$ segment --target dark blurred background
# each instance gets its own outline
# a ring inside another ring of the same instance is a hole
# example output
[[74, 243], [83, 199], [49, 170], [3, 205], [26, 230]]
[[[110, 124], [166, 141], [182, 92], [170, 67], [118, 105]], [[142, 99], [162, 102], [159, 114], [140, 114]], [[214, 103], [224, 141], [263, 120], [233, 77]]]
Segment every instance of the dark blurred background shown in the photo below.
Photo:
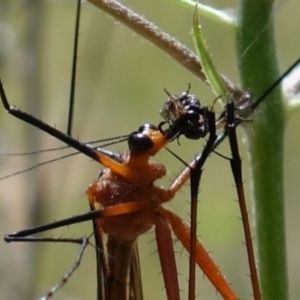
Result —
[[[189, 82], [192, 86], [191, 92], [197, 94], [205, 105], [210, 105], [215, 97], [197, 78], [153, 46], [88, 3], [84, 3], [82, 11], [73, 137], [88, 141], [129, 133], [145, 122], [157, 124], [160, 120], [159, 109], [166, 97], [163, 88], [175, 94], [186, 89]], [[76, 1], [67, 0], [17, 1], [0, 0], [0, 71], [9, 100], [14, 104], [62, 130], [66, 131]], [[29, 172], [0, 181], [0, 236], [13, 231], [49, 222], [89, 211], [85, 190], [96, 177], [101, 167], [82, 155], [52, 163]], [[241, 225], [235, 191], [228, 161], [212, 154], [205, 167], [199, 197], [199, 233], [203, 242], [242, 299], [251, 299], [251, 293]], [[35, 299], [41, 296], [58, 281], [73, 263], [79, 250], [77, 245], [12, 243], [0, 242], [0, 299]], [[299, 113], [292, 115], [287, 125], [285, 161], [287, 241], [291, 299], [296, 299], [300, 292], [298, 282], [300, 266], [299, 255], [300, 248], [299, 235], [300, 190]], [[192, 38], [190, 34], [193, 10], [176, 5], [174, 1], [161, 0], [145, 1], [130, 0], [124, 3], [175, 37], [190, 48], [194, 49]], [[62, 146], [59, 142], [40, 131], [8, 115], [1, 108], [0, 153], [16, 153]], [[299, 55], [299, 2], [295, 0], [275, 2], [276, 38], [280, 67], [283, 72]], [[200, 16], [201, 25], [214, 60], [220, 71], [239, 85], [234, 42], [234, 30]], [[139, 239], [145, 299], [166, 299], [153, 233], [148, 233]], [[88, 246], [79, 269], [54, 299], [95, 299], [95, 262], [94, 249]], [[0, 155], [1, 177], [68, 153], [59, 151], [55, 153], [19, 157]], [[175, 142], [172, 149], [188, 162], [202, 149], [204, 141], [182, 141], [179, 147]], [[187, 186], [173, 201], [166, 206], [188, 221], [189, 215], [189, 191]], [[160, 183], [166, 187], [182, 167], [181, 163], [164, 151], [155, 158], [168, 167], [168, 175]], [[177, 241], [176, 247], [181, 284], [182, 299], [186, 299], [188, 262], [187, 255]], [[55, 237], [87, 236], [92, 232], [92, 224], [80, 224], [46, 234]], [[198, 277], [198, 299], [221, 299], [200, 271]], [[248, 195], [251, 187], [246, 147], [243, 143], [243, 132], [239, 129], [240, 143], [243, 155], [245, 184]], [[206, 1], [211, 5], [234, 8], [237, 1], [217, 1]], [[127, 148], [125, 143], [110, 148], [120, 153]], [[226, 141], [219, 150], [225, 155], [229, 155]], [[251, 202], [248, 196], [250, 211]]]

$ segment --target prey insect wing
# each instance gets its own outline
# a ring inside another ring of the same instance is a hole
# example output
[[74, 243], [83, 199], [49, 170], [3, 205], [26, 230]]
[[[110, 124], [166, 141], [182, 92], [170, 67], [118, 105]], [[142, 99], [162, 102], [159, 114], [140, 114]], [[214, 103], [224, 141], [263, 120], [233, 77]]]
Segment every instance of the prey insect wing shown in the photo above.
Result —
[[[93, 222], [94, 234], [96, 249], [96, 259], [97, 265], [96, 269], [97, 275], [97, 299], [102, 300], [111, 299], [111, 293], [109, 290], [109, 259], [114, 259], [114, 255], [108, 252], [105, 243], [108, 241], [105, 241], [105, 234], [102, 228], [98, 225], [96, 218], [91, 221]], [[143, 300], [143, 293], [138, 249], [137, 243], [134, 243], [131, 247], [131, 259], [129, 265], [129, 270], [127, 276], [127, 283], [129, 287], [128, 299], [137, 300]], [[95, 211], [99, 209], [99, 205], [95, 205], [96, 202], [90, 202], [91, 211]], [[120, 161], [120, 156], [110, 152], [110, 156], [115, 158], [118, 161]], [[99, 180], [103, 174], [103, 170], [99, 176]]]

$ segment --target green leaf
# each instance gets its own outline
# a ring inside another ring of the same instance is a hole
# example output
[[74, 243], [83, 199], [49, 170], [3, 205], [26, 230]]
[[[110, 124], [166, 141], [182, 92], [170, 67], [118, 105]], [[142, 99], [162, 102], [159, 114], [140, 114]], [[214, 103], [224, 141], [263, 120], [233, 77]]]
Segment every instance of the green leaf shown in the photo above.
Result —
[[227, 96], [230, 94], [226, 87], [215, 66], [208, 50], [208, 47], [202, 33], [201, 28], [199, 24], [198, 11], [198, 5], [196, 5], [193, 17], [193, 35], [195, 44], [199, 59], [201, 63], [203, 71], [206, 77], [207, 81], [211, 88], [214, 93], [218, 96]]
[[[236, 15], [235, 10], [231, 9], [225, 10], [218, 9], [211, 6], [199, 3], [197, 3], [197, 6], [201, 15], [217, 23], [233, 27], [236, 27], [237, 25]], [[194, 8], [196, 2], [191, 0], [173, 0], [173, 1], [182, 5], [186, 7], [190, 7]]]

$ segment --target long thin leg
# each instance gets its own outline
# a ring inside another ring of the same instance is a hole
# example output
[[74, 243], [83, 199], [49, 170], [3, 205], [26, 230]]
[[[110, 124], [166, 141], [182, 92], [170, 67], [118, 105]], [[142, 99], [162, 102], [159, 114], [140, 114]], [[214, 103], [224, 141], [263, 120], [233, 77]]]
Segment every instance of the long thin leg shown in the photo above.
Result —
[[89, 212], [84, 214], [54, 222], [39, 226], [11, 233], [5, 235], [4, 240], [7, 242], [26, 241], [23, 239], [22, 241], [22, 238], [39, 233], [58, 228], [78, 223], [92, 220], [101, 216], [101, 211], [95, 211], [93, 212]]
[[58, 243], [79, 244], [81, 245], [80, 250], [77, 257], [75, 261], [70, 268], [63, 276], [60, 281], [49, 290], [44, 296], [39, 299], [41, 299], [45, 300], [50, 298], [71, 278], [74, 273], [79, 267], [85, 250], [89, 243], [89, 238], [47, 238], [25, 237], [19, 237], [17, 236], [15, 237], [11, 235], [9, 239], [9, 242], [45, 242]]
[[217, 136], [216, 135], [215, 114], [212, 109], [207, 112], [208, 126], [210, 131], [209, 138], [201, 155], [200, 159], [196, 159], [196, 163], [194, 168], [191, 168], [190, 178], [191, 184], [191, 230], [190, 247], [189, 270], [189, 300], [195, 300], [196, 280], [196, 273], [195, 262], [196, 254], [197, 232], [197, 213], [198, 195], [198, 191], [199, 187], [204, 164], [210, 153]]
[[59, 282], [48, 291], [41, 299], [42, 300], [46, 300], [53, 297], [54, 294], [65, 284], [66, 284], [71, 277], [74, 273], [79, 267], [81, 263], [84, 252], [89, 243], [89, 239], [87, 238], [83, 238], [81, 247], [77, 257], [74, 263], [71, 267], [64, 275]]
[[242, 219], [246, 244], [247, 251], [252, 285], [254, 298], [256, 300], [260, 300], [261, 296], [256, 266], [253, 246], [248, 213], [246, 205], [242, 174], [242, 169], [241, 160], [238, 147], [236, 132], [236, 123], [234, 117], [234, 104], [231, 100], [227, 105], [227, 121], [226, 130], [228, 135], [232, 156], [230, 163], [237, 191], [239, 203]]
[[72, 65], [71, 80], [70, 89], [69, 110], [68, 119], [67, 130], [67, 134], [71, 137], [73, 120], [74, 111], [75, 93], [77, 69], [77, 56], [78, 52], [79, 32], [80, 25], [81, 5], [81, 0], [77, 0], [77, 4], [75, 22], [74, 41], [73, 48]]
[[24, 112], [17, 107], [10, 105], [6, 96], [1, 79], [0, 81], [0, 95], [4, 106], [8, 113], [40, 129], [81, 152], [96, 161], [109, 168], [114, 172], [121, 176], [133, 181], [137, 183], [140, 182], [141, 178], [140, 174], [109, 157], [109, 156], [99, 151], [94, 149], [91, 145], [82, 143], [79, 141], [67, 135], [62, 132], [25, 112]]
[[[21, 110], [17, 107], [9, 104], [8, 100], [5, 93], [1, 80], [0, 81], [0, 95], [2, 99], [3, 104], [8, 113], [38, 128], [61, 141], [76, 149], [82, 153], [108, 168], [113, 172], [130, 181], [134, 183], [143, 185], [145, 180], [141, 173], [117, 161], [109, 155], [107, 151], [103, 151], [100, 148], [96, 149], [89, 144], [85, 144], [67, 135], [53, 127], [29, 114]], [[158, 133], [156, 139], [156, 146], [153, 150], [157, 151], [163, 147], [167, 143], [167, 139], [160, 133]]]
[[[129, 214], [135, 211], [138, 211], [143, 209], [152, 208], [152, 203], [148, 201], [144, 201], [141, 203], [132, 202], [130, 203], [120, 204], [112, 207], [108, 207], [104, 210], [93, 211], [77, 216], [58, 221], [48, 224], [37, 227], [24, 230], [8, 234], [4, 237], [6, 242], [22, 242], [27, 241], [34, 242], [32, 241], [54, 242], [52, 241], [79, 243], [79, 241], [74, 239], [63, 239], [41, 238], [33, 238], [31, 237], [27, 238], [27, 236], [53, 229], [81, 222], [104, 218], [114, 217], [115, 216]], [[72, 275], [78, 267], [80, 263], [82, 254], [80, 254], [77, 259], [73, 266], [69, 271], [57, 285], [48, 292], [46, 299], [53, 295]], [[99, 283], [98, 290], [98, 297], [100, 300], [103, 294], [104, 293], [108, 294], [105, 291], [106, 286], [104, 281], [104, 289], [102, 292], [99, 287], [102, 286], [102, 282], [97, 282]], [[98, 249], [99, 257], [100, 257], [101, 245], [98, 244], [96, 239], [96, 248]], [[103, 266], [106, 264], [100, 258], [101, 266]], [[99, 228], [97, 228], [97, 232], [99, 232]], [[82, 248], [84, 246], [82, 241]], [[100, 276], [99, 280], [102, 278]]]
[[167, 299], [178, 300], [180, 299], [179, 287], [177, 270], [174, 252], [173, 243], [172, 239], [171, 232], [169, 225], [163, 216], [157, 214], [155, 222], [155, 229], [157, 246], [163, 275], [166, 290], [167, 294]]
[[148, 201], [143, 201], [139, 202], [130, 202], [122, 204], [118, 204], [113, 206], [108, 207], [103, 210], [98, 210], [87, 212], [87, 213], [65, 219], [36, 227], [15, 232], [5, 235], [4, 240], [7, 242], [12, 242], [15, 238], [20, 237], [24, 237], [35, 234], [54, 229], [82, 222], [84, 222], [96, 219], [105, 218], [116, 216], [124, 215], [128, 214], [145, 209], [150, 209], [156, 207], [157, 205], [152, 203]]
[[[201, 269], [225, 300], [237, 300], [238, 298], [233, 291], [223, 275], [221, 273], [219, 269], [214, 262], [207, 252], [198, 239], [196, 239], [196, 255], [194, 263], [196, 263]], [[181, 242], [187, 251], [190, 252], [190, 241], [191, 235], [190, 226], [178, 216], [172, 212], [160, 206], [157, 210], [168, 222], [171, 226], [173, 231], [177, 237]]]

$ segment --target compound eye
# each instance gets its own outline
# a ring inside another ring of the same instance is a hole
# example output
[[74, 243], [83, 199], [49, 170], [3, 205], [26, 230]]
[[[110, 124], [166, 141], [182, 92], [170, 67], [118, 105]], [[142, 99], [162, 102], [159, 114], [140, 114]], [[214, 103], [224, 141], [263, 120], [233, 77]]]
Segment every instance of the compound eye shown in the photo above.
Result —
[[179, 98], [179, 100], [181, 104], [185, 109], [190, 109], [187, 107], [192, 106], [196, 106], [201, 107], [201, 103], [200, 102], [196, 97], [196, 96], [191, 94], [187, 94], [183, 93]]
[[190, 95], [185, 92], [184, 92], [178, 96], [177, 99], [178, 101], [184, 105], [187, 105], [185, 104], [189, 103], [190, 99]]
[[143, 133], [135, 132], [131, 134], [128, 140], [128, 143], [130, 151], [137, 152], [143, 152], [148, 150], [152, 148], [154, 144], [150, 137]]
[[146, 130], [146, 132], [150, 130], [157, 130], [157, 127], [152, 124], [146, 123], [139, 127], [137, 132], [142, 133], [144, 133]]
[[196, 97], [197, 96], [191, 95], [189, 95], [189, 98], [185, 105], [187, 105], [195, 107], [201, 107], [201, 103], [200, 102]]
[[201, 107], [201, 103], [200, 103], [199, 99], [195, 98], [197, 97], [193, 95], [191, 95], [190, 104], [191, 106], [200, 107]]

